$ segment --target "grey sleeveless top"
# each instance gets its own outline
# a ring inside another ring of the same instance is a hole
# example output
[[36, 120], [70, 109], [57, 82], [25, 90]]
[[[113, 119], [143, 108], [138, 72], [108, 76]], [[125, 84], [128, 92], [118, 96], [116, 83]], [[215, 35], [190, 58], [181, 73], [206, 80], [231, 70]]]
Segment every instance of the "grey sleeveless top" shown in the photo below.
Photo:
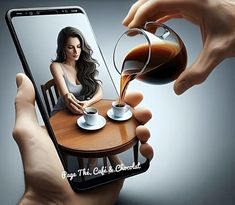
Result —
[[[85, 97], [80, 95], [82, 89], [82, 85], [81, 84], [75, 85], [74, 84], [69, 81], [71, 80], [69, 80], [64, 68], [64, 67], [60, 62], [60, 65], [64, 74], [63, 76], [67, 87], [69, 92], [73, 94], [78, 100], [86, 100], [83, 98]], [[58, 99], [57, 103], [54, 107], [51, 113], [51, 115], [52, 115], [59, 111], [67, 108], [66, 105], [63, 95], [62, 97], [61, 95]]]

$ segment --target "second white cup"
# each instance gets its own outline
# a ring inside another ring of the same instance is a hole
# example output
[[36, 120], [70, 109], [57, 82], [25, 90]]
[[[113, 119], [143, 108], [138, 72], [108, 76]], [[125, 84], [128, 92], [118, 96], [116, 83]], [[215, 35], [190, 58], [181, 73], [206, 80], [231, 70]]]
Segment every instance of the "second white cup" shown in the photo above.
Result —
[[129, 105], [125, 104], [121, 105], [123, 104], [120, 105], [117, 101], [113, 101], [115, 102], [112, 102], [112, 109], [114, 117], [119, 118], [123, 117], [126, 112], [129, 111], [130, 107]]

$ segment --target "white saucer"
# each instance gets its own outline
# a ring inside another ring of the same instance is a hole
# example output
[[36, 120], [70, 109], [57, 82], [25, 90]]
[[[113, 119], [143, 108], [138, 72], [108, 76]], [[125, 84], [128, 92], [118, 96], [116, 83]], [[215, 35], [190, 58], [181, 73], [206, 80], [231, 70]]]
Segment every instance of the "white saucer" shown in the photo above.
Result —
[[111, 110], [110, 108], [107, 112], [108, 117], [116, 121], [125, 121], [131, 118], [132, 117], [132, 113], [129, 109], [127, 112], [126, 111], [122, 117], [115, 117], [113, 114], [112, 108]]
[[88, 125], [85, 121], [84, 117], [82, 116], [77, 119], [77, 125], [81, 128], [87, 130], [96, 130], [100, 129], [105, 126], [106, 122], [106, 120], [103, 116], [99, 115], [98, 116], [97, 124], [93, 125]]

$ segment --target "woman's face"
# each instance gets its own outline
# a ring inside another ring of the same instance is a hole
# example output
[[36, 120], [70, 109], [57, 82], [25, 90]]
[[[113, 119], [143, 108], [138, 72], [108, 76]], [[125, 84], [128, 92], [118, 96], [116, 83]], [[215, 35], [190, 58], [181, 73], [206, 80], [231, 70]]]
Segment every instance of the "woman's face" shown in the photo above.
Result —
[[66, 57], [68, 60], [72, 60], [77, 61], [79, 59], [81, 52], [81, 47], [80, 40], [76, 37], [69, 37], [66, 44], [65, 49]]

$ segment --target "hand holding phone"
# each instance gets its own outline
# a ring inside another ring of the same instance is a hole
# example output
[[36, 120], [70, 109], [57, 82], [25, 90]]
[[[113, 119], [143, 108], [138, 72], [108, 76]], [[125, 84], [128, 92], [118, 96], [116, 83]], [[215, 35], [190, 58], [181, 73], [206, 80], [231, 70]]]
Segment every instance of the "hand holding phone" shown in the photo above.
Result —
[[[105, 116], [108, 121], [108, 126], [96, 132], [92, 131], [82, 130], [76, 125], [76, 120], [79, 116], [68, 113], [64, 110], [57, 110], [59, 113], [52, 116], [50, 105], [54, 110], [58, 103], [60, 98], [63, 102], [62, 96], [71, 91], [69, 87], [80, 89], [83, 95], [78, 97], [78, 100], [93, 103], [97, 101], [108, 101], [117, 99], [117, 91], [104, 60], [85, 12], [81, 7], [54, 7], [48, 8], [12, 9], [6, 15], [6, 19], [25, 72], [32, 82], [35, 90], [36, 99], [46, 127], [49, 135], [63, 164], [65, 172], [69, 175], [65, 176], [74, 191], [81, 191], [96, 187], [123, 178], [141, 173], [147, 170], [149, 166], [149, 160], [139, 155], [139, 145], [135, 135], [138, 131], [142, 133], [140, 128], [135, 131], [137, 125], [141, 124], [133, 118], [126, 122], [118, 123], [112, 121]], [[73, 38], [65, 38], [64, 45], [59, 37], [67, 28], [75, 30], [76, 36], [70, 36]], [[97, 79], [101, 81], [102, 93], [102, 98], [99, 92], [98, 85], [96, 84], [94, 94], [89, 93], [95, 87], [90, 85], [89, 89], [82, 90], [86, 87], [86, 82], [91, 82], [92, 85]], [[98, 174], [92, 174], [86, 168], [95, 156], [98, 166], [92, 170], [98, 169]], [[118, 171], [111, 172], [113, 155], [121, 158], [121, 163], [117, 164]], [[104, 147], [97, 147], [97, 134], [102, 139], [108, 140], [109, 150]], [[97, 78], [87, 79], [85, 74], [88, 68], [92, 68], [92, 74], [98, 74]], [[135, 145], [134, 154], [134, 165], [138, 164], [138, 169], [127, 170], [133, 165], [133, 152], [130, 148]], [[62, 123], [58, 117], [62, 113], [69, 117], [69, 120]], [[107, 134], [105, 131], [111, 125], [118, 131]], [[130, 134], [125, 130], [128, 129], [133, 133], [129, 141], [122, 143]], [[69, 129], [61, 127], [66, 124], [74, 130], [73, 134], [68, 133]], [[53, 100], [49, 103], [48, 98], [54, 99], [55, 95], [58, 98], [57, 104]], [[135, 106], [137, 102], [130, 98], [130, 105]], [[84, 38], [77, 37], [78, 29], [78, 27]], [[43, 151], [43, 147], [37, 147], [35, 152], [39, 152]], [[112, 137], [119, 143], [113, 146]], [[77, 71], [71, 69], [75, 61]], [[51, 64], [55, 65], [54, 71], [49, 69]], [[78, 72], [78, 78], [74, 78], [73, 72]], [[81, 149], [80, 144], [88, 146], [84, 149]], [[81, 61], [82, 57], [78, 55], [84, 56], [85, 61]], [[51, 120], [56, 121], [56, 124], [51, 124]], [[53, 163], [53, 160], [48, 160], [48, 164]], [[107, 165], [107, 157], [111, 165]], [[82, 144], [82, 138], [87, 142]], [[92, 144], [94, 149], [90, 149], [90, 144]], [[71, 106], [76, 105], [70, 101]], [[54, 92], [50, 90], [54, 86]], [[141, 117], [137, 117], [141, 123]], [[105, 175], [103, 169], [107, 169]], [[99, 160], [103, 158], [104, 163]], [[73, 174], [77, 176], [70, 178]], [[63, 129], [58, 131], [58, 127]], [[141, 145], [142, 149], [146, 145]], [[78, 173], [83, 172], [82, 176]], [[132, 126], [130, 130], [129, 124]], [[136, 116], [139, 115], [137, 111]]]

